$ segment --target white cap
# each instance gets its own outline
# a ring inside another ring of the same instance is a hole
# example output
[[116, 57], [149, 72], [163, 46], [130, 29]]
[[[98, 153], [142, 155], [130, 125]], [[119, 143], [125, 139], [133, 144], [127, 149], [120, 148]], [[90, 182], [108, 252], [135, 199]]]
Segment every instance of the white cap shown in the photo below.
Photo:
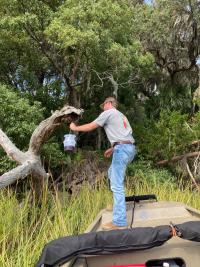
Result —
[[163, 267], [170, 267], [169, 263], [165, 262], [163, 263]]

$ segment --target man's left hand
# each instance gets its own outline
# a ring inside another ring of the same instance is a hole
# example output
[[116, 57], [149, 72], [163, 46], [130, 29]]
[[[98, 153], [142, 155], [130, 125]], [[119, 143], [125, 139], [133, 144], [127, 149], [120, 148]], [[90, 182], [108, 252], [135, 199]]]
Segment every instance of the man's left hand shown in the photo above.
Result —
[[108, 158], [113, 154], [113, 148], [111, 148], [107, 149], [104, 153], [104, 156]]

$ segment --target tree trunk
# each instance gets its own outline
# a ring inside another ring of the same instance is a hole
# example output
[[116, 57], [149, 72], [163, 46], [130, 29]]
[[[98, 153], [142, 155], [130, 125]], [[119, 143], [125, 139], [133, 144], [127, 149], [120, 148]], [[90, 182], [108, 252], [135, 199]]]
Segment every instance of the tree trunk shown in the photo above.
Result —
[[17, 162], [19, 166], [0, 176], [0, 188], [3, 188], [15, 182], [20, 179], [26, 178], [31, 173], [36, 183], [38, 188], [42, 189], [45, 180], [48, 176], [42, 164], [40, 157], [40, 151], [43, 144], [47, 140], [57, 127], [58, 127], [64, 122], [70, 123], [72, 121], [76, 120], [83, 113], [83, 109], [77, 109], [73, 107], [69, 106], [65, 106], [60, 110], [56, 111], [48, 118], [40, 123], [33, 133], [30, 140], [28, 152], [23, 152], [18, 149], [10, 140], [8, 136], [0, 129], [0, 144], [10, 158]]
[[97, 129], [98, 136], [97, 137], [97, 149], [100, 150], [101, 148], [102, 134], [101, 129], [99, 126]]

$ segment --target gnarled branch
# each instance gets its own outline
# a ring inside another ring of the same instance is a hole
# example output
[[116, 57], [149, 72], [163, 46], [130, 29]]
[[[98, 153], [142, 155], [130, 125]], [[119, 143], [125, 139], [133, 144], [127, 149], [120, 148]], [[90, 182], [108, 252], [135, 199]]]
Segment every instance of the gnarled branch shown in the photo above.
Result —
[[53, 113], [52, 116], [45, 120], [41, 122], [37, 128], [36, 128], [31, 137], [29, 145], [29, 151], [34, 153], [34, 154], [38, 155], [43, 144], [50, 136], [54, 130], [60, 126], [65, 120], [69, 122], [73, 120], [71, 116], [77, 117], [81, 115], [82, 115], [83, 111], [82, 109], [77, 109], [73, 107], [69, 106], [65, 106], [60, 110], [58, 110]]
[[50, 136], [56, 128], [60, 126], [64, 122], [70, 122], [75, 120], [82, 115], [83, 111], [82, 109], [77, 109], [73, 107], [69, 106], [65, 106], [60, 110], [56, 111], [48, 118], [40, 123], [33, 133], [30, 140], [28, 152], [23, 152], [18, 149], [11, 141], [7, 135], [0, 129], [0, 144], [10, 158], [16, 161], [16, 162], [21, 165], [4, 174], [0, 178], [0, 188], [5, 187], [13, 183], [19, 179], [23, 179], [31, 173], [38, 181], [38, 179], [43, 182], [48, 175], [42, 165], [39, 153], [43, 144]]
[[32, 166], [31, 167], [31, 162], [27, 162], [22, 165], [18, 166], [10, 171], [4, 174], [0, 177], [0, 188], [3, 188], [13, 183], [20, 178], [21, 179], [22, 179], [28, 176], [31, 172]]
[[25, 154], [18, 149], [10, 140], [6, 134], [0, 129], [0, 144], [2, 147], [6, 152], [9, 158], [13, 159], [14, 160], [18, 163], [20, 164], [26, 160], [26, 158]]

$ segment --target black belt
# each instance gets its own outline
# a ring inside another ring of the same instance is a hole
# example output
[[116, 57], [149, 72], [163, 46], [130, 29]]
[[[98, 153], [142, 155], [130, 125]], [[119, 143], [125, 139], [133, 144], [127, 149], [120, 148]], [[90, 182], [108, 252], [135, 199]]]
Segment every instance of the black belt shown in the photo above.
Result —
[[136, 144], [130, 141], [120, 141], [118, 142], [114, 142], [112, 145], [113, 148], [115, 145], [124, 144]]

